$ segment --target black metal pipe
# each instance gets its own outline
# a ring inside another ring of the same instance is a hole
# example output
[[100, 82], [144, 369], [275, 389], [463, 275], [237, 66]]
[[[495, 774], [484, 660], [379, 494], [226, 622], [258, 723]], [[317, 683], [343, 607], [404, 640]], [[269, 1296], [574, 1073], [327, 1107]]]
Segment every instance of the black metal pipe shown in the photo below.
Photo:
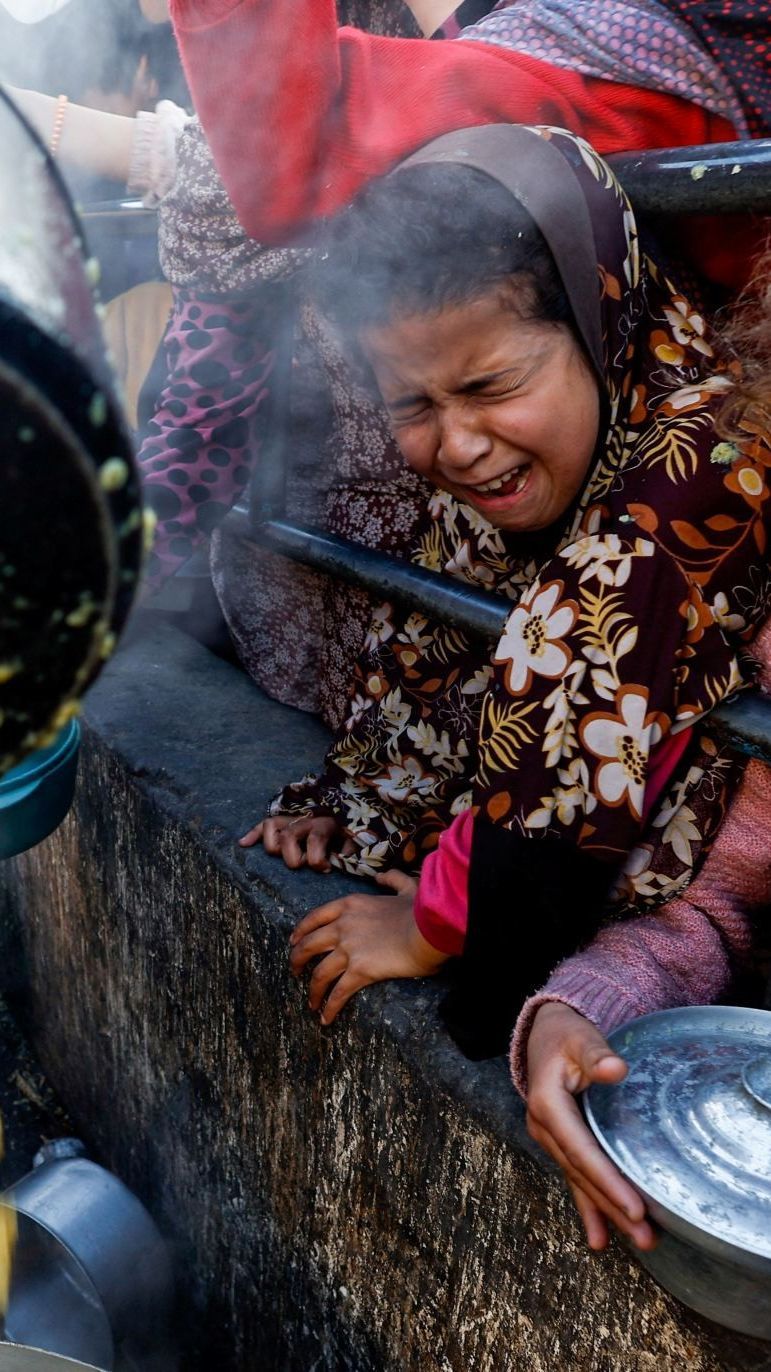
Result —
[[[359, 585], [376, 594], [405, 601], [427, 614], [452, 624], [474, 636], [496, 640], [500, 636], [512, 607], [507, 598], [474, 590], [445, 576], [311, 528], [306, 528], [277, 520], [255, 525], [240, 511], [231, 514], [230, 521], [237, 519], [244, 534], [265, 548], [351, 584]], [[771, 764], [771, 700], [753, 692], [740, 695], [737, 699], [714, 710], [709, 717], [709, 730], [718, 740], [742, 754]]]
[[346, 582], [358, 585], [386, 599], [392, 597], [406, 601], [420, 610], [477, 636], [496, 639], [500, 636], [512, 605], [503, 597], [478, 591], [454, 579], [315, 529], [297, 526], [282, 520], [273, 520], [251, 525], [244, 519], [242, 532], [261, 546]]
[[621, 183], [637, 211], [657, 215], [676, 215], [756, 212], [763, 214], [771, 214], [771, 139], [746, 141], [610, 155], [606, 159]]
[[144, 206], [141, 200], [93, 202], [85, 205], [80, 209], [80, 217], [87, 228], [98, 230], [102, 236], [123, 239], [157, 236], [158, 226], [157, 210]]
[[250, 521], [255, 528], [266, 522], [283, 516], [286, 510], [295, 336], [298, 306], [296, 283], [291, 280], [262, 286], [261, 291], [265, 321], [270, 321], [274, 357], [263, 415], [263, 436], [259, 461], [255, 463], [249, 489]]
[[[659, 215], [672, 215], [734, 213], [771, 213], [771, 138], [608, 155], [605, 159], [612, 168], [639, 212]], [[136, 200], [116, 200], [88, 203], [81, 211], [81, 218], [104, 234], [124, 238], [153, 235], [157, 230], [157, 212]]]

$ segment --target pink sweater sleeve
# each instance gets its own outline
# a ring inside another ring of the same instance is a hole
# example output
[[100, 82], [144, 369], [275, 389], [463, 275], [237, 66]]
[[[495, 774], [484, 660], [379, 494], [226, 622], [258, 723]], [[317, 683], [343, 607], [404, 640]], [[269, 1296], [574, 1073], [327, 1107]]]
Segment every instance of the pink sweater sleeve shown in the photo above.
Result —
[[[587, 948], [559, 965], [544, 988], [524, 1005], [515, 1028], [510, 1059], [514, 1084], [524, 1097], [527, 1091], [527, 1042], [537, 1010], [544, 1002], [563, 1002], [593, 1022], [605, 1035], [635, 1016], [681, 1005], [712, 1003], [727, 991], [733, 975], [751, 950], [750, 915], [771, 903], [771, 768], [751, 760], [706, 863], [685, 894], [667, 903], [660, 912], [603, 929]], [[767, 691], [771, 683], [771, 621], [760, 633], [754, 646], [764, 664], [763, 685]]]

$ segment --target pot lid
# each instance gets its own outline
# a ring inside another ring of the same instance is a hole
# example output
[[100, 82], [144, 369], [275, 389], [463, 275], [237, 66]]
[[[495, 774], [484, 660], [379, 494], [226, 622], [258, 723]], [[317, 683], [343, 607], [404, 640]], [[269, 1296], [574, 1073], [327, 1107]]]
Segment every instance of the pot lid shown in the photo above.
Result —
[[588, 1122], [602, 1146], [629, 1180], [651, 1201], [712, 1237], [760, 1257], [771, 1257], [771, 1012], [720, 1006], [663, 1011], [628, 1022], [609, 1036], [611, 1047], [630, 1065], [626, 1080], [615, 1086], [592, 1085], [583, 1098]]

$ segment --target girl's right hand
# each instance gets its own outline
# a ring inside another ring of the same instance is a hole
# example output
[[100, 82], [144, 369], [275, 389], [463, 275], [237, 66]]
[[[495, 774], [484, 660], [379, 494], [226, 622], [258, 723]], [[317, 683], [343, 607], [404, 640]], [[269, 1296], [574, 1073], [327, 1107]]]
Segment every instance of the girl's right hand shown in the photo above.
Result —
[[329, 817], [293, 817], [288, 814], [264, 819], [239, 840], [240, 847], [251, 847], [261, 841], [267, 853], [282, 857], [288, 868], [295, 870], [306, 865], [316, 872], [327, 872], [331, 870], [329, 854], [333, 849], [348, 857], [354, 850], [354, 844], [336, 820]]
[[564, 1172], [585, 1229], [589, 1246], [597, 1251], [606, 1248], [609, 1237], [608, 1220], [642, 1250], [652, 1249], [658, 1240], [647, 1218], [643, 1199], [625, 1179], [595, 1141], [574, 1098], [593, 1082], [616, 1083], [626, 1077], [627, 1065], [610, 1048], [596, 1026], [562, 1002], [546, 1002], [537, 1010], [527, 1042], [528, 1070], [527, 1121], [529, 1135], [545, 1149]]

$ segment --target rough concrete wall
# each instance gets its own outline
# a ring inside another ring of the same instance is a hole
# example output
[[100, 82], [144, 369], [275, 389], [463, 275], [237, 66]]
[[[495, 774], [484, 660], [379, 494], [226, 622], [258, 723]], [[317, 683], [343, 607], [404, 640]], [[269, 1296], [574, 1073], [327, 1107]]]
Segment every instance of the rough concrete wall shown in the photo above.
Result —
[[324, 744], [314, 724], [266, 701], [242, 677], [189, 641], [164, 634], [139, 643], [117, 661], [94, 692], [75, 812], [53, 838], [0, 872], [7, 900], [21, 918], [38, 1049], [51, 1080], [99, 1156], [141, 1194], [178, 1247], [188, 1367], [244, 1372], [588, 1372], [710, 1372], [771, 1369], [771, 1350], [696, 1319], [658, 1289], [619, 1246], [600, 1258], [588, 1255], [561, 1187], [532, 1154], [502, 1062], [473, 1066], [460, 1057], [436, 1023], [437, 988], [412, 984], [372, 989], [333, 1030], [322, 1032], [308, 1014], [286, 968], [286, 937], [299, 911], [342, 886], [339, 878], [291, 877], [263, 856], [233, 852], [232, 839], [271, 791]]

